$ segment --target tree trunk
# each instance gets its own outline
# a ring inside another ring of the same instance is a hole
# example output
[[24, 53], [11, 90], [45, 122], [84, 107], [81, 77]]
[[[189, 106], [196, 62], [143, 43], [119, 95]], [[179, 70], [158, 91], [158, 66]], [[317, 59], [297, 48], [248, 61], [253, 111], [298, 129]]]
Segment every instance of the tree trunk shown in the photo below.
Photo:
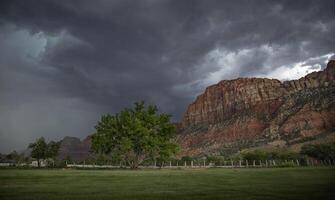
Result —
[[129, 162], [130, 164], [130, 168], [133, 169], [137, 169], [139, 166], [138, 162], [134, 160], [134, 161]]
[[144, 161], [145, 155], [137, 154], [133, 153], [135, 152], [130, 152], [126, 157], [125, 159], [129, 165], [131, 169], [137, 169], [142, 162]]

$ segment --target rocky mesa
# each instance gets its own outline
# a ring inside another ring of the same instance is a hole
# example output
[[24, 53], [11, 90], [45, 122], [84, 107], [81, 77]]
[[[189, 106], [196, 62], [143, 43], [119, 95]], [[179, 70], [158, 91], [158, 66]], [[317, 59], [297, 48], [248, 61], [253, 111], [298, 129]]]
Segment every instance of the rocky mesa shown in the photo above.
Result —
[[335, 61], [331, 60], [324, 71], [310, 73], [305, 77], [295, 80], [282, 82], [276, 79], [258, 78], [240, 78], [233, 80], [224, 80], [214, 85], [208, 87], [203, 94], [199, 95], [193, 103], [189, 105], [185, 114], [181, 122], [178, 127], [178, 140], [181, 146], [182, 151], [180, 156], [224, 155], [233, 153], [248, 148], [271, 146], [274, 147], [292, 147], [297, 144], [301, 144], [308, 141], [325, 140], [333, 138], [335, 131]]

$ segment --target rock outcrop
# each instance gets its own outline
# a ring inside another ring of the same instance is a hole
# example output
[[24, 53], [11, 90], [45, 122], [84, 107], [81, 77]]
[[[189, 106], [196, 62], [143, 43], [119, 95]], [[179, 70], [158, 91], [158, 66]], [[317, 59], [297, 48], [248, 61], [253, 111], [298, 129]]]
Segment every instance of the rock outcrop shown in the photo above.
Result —
[[73, 137], [68, 137], [68, 136], [61, 140], [61, 141], [58, 158], [60, 160], [68, 160], [72, 161], [79, 162], [89, 159], [91, 155], [90, 151], [91, 143], [91, 137], [89, 136], [85, 138], [82, 142], [79, 138]]
[[181, 156], [187, 155], [192, 156], [227, 154], [236, 152], [243, 148], [254, 147], [276, 142], [289, 146], [289, 145], [318, 138], [334, 132], [335, 122], [335, 60], [328, 62], [327, 68], [324, 71], [314, 72], [298, 80], [287, 81], [283, 82], [275, 79], [259, 78], [241, 78], [233, 80], [224, 80], [207, 88], [204, 93], [197, 97], [195, 101], [189, 106], [179, 126], [179, 135], [178, 140], [182, 148]]

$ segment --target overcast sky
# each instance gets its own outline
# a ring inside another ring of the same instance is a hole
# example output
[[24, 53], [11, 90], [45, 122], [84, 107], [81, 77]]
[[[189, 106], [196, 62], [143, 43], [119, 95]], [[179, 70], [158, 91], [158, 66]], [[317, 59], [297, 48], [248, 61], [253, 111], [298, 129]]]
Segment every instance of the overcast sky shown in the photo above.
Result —
[[174, 122], [180, 120], [187, 107], [206, 87], [223, 79], [233, 79], [239, 77], [269, 77], [284, 80], [299, 78], [312, 71], [318, 71], [325, 67], [325, 63], [335, 55], [335, 0], [289, 0], [285, 1], [257, 0], [235, 0], [229, 1], [195, 0], [118, 0], [84, 1], [60, 0], [0, 0], [0, 153], [23, 149], [38, 137], [43, 136], [47, 139], [59, 140], [65, 136], [76, 136], [82, 138], [94, 132], [94, 126], [103, 113], [115, 113], [139, 100], [156, 104], [160, 110], [172, 114]]

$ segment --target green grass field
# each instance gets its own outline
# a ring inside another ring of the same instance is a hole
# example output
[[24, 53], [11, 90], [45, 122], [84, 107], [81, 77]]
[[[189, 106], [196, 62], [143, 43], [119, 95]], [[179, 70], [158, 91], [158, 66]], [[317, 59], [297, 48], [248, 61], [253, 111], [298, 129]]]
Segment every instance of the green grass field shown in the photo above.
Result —
[[267, 169], [209, 169], [175, 170], [83, 170], [60, 169], [50, 170], [43, 169], [39, 170], [32, 170], [0, 169], [0, 199], [78, 199], [82, 200], [87, 199], [201, 199], [302, 199], [333, 199], [335, 196], [335, 168], [269, 168]]

